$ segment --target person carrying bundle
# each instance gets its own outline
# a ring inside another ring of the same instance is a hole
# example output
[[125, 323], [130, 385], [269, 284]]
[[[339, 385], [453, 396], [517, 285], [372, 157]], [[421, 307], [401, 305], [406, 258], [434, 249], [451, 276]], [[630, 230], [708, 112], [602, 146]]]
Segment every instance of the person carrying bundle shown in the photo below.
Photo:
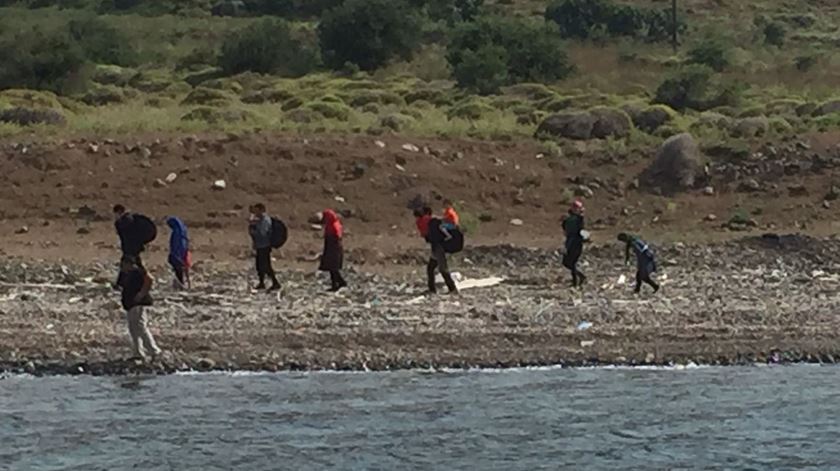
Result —
[[647, 243], [635, 236], [621, 232], [618, 236], [618, 240], [625, 243], [625, 264], [630, 264], [631, 251], [635, 253], [637, 265], [636, 282], [634, 292], [640, 294], [642, 283], [645, 283], [652, 287], [655, 293], [659, 291], [660, 287], [652, 278], [652, 274], [657, 270], [654, 253]]

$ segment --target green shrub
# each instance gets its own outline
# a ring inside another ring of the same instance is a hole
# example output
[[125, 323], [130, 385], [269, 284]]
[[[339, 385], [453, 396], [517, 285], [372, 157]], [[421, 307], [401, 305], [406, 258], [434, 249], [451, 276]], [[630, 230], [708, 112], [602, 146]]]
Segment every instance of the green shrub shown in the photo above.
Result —
[[96, 16], [91, 16], [76, 20], [69, 21], [68, 28], [71, 37], [79, 44], [87, 59], [95, 63], [128, 66], [138, 64], [138, 53], [126, 37], [118, 30]]
[[453, 66], [453, 74], [460, 87], [470, 89], [482, 94], [496, 93], [501, 87], [509, 82], [508, 67], [509, 57], [506, 50], [500, 46], [488, 44], [481, 46], [476, 50], [465, 49], [460, 55], [458, 64]]
[[186, 105], [218, 106], [224, 106], [229, 104], [233, 101], [230, 96], [222, 90], [200, 87], [195, 89], [185, 97], [181, 104]]
[[451, 119], [479, 120], [484, 114], [495, 112], [494, 108], [478, 100], [467, 100], [458, 104], [457, 104], [447, 112], [447, 117]]
[[785, 26], [780, 22], [770, 22], [764, 26], [763, 32], [764, 36], [764, 42], [767, 44], [779, 47], [783, 46], [785, 42], [787, 32]]
[[333, 119], [341, 121], [347, 121], [351, 113], [351, 109], [344, 104], [322, 101], [315, 101], [303, 105], [303, 109], [312, 111], [312, 112], [317, 113], [327, 119]]
[[717, 72], [721, 72], [728, 68], [731, 64], [731, 48], [718, 38], [704, 40], [688, 51], [687, 56], [687, 62], [690, 64], [704, 65]]
[[96, 106], [104, 106], [106, 105], [122, 103], [126, 101], [125, 93], [119, 87], [107, 86], [98, 86], [92, 87], [81, 96], [81, 101], [87, 105]]
[[[562, 35], [568, 38], [588, 39], [600, 34], [611, 36], [632, 36], [654, 41], [661, 41], [669, 39], [673, 28], [672, 19], [669, 11], [648, 9], [627, 5], [619, 5], [610, 0], [555, 0], [547, 5], [544, 18], [557, 24]], [[680, 32], [686, 28], [685, 22], [678, 20], [676, 27]]]
[[433, 21], [443, 21], [451, 24], [463, 21], [471, 21], [478, 16], [484, 3], [484, 0], [410, 0], [412, 5], [423, 9], [428, 17]]
[[556, 27], [523, 19], [494, 17], [483, 17], [474, 22], [464, 24], [457, 28], [449, 45], [447, 57], [459, 86], [485, 93], [497, 91], [500, 86], [523, 82], [549, 82], [567, 77], [574, 71], [562, 42], [556, 33]]
[[655, 103], [667, 105], [676, 110], [694, 109], [705, 110], [722, 106], [736, 106], [740, 97], [740, 89], [734, 86], [722, 84], [710, 68], [700, 65], [689, 65], [680, 69], [665, 79], [656, 90]]
[[231, 75], [248, 71], [292, 77], [302, 76], [316, 68], [318, 61], [315, 50], [293, 35], [291, 28], [286, 21], [272, 19], [265, 19], [237, 32], [230, 34], [225, 40], [217, 63], [225, 73]]
[[322, 55], [326, 64], [333, 69], [340, 70], [347, 64], [352, 64], [365, 71], [375, 70], [396, 58], [409, 59], [420, 45], [420, 23], [417, 11], [404, 0], [347, 0], [342, 5], [328, 11], [319, 22], [318, 31]]
[[84, 50], [64, 32], [47, 33], [37, 28], [17, 33], [0, 41], [0, 89], [9, 88], [25, 88], [61, 91], [73, 85], [72, 81], [82, 69], [85, 63]]
[[309, 19], [319, 17], [326, 11], [342, 4], [344, 0], [246, 0], [246, 7], [247, 11], [255, 15], [271, 15], [295, 19]]
[[794, 60], [794, 64], [797, 69], [802, 72], [806, 72], [810, 70], [818, 64], [819, 60], [817, 54], [808, 54], [797, 56]]

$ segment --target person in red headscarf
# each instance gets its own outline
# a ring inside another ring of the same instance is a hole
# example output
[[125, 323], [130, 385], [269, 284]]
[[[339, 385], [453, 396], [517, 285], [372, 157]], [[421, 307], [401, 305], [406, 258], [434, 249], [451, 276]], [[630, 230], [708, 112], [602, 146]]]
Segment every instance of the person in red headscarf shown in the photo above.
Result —
[[570, 270], [572, 277], [572, 287], [580, 287], [585, 283], [586, 277], [578, 268], [578, 263], [583, 251], [584, 239], [582, 231], [584, 230], [584, 207], [581, 201], [577, 200], [572, 203], [567, 216], [562, 223], [566, 238], [565, 245], [565, 253], [563, 259], [563, 265]]
[[328, 209], [322, 212], [322, 221], [324, 229], [324, 248], [320, 261], [319, 270], [329, 272], [331, 283], [330, 291], [336, 292], [348, 285], [339, 271], [343, 268], [343, 247], [342, 243], [343, 235], [343, 227], [337, 214], [332, 209]]

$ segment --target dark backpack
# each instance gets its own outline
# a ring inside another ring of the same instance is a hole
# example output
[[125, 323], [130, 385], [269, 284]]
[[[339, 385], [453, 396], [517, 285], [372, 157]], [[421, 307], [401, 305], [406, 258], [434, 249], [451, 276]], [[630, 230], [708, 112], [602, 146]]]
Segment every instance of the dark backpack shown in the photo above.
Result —
[[287, 227], [283, 221], [277, 218], [272, 217], [271, 220], [272, 224], [270, 237], [271, 247], [275, 249], [279, 249], [287, 242], [288, 238], [288, 231]]
[[155, 223], [147, 216], [140, 214], [133, 214], [133, 222], [131, 232], [134, 234], [138, 241], [145, 245], [151, 243], [157, 237], [157, 229]]
[[464, 247], [464, 236], [461, 230], [457, 228], [452, 229], [447, 229], [451, 236], [451, 238], [442, 242], [442, 244], [446, 253], [453, 254], [458, 253], [462, 251]]

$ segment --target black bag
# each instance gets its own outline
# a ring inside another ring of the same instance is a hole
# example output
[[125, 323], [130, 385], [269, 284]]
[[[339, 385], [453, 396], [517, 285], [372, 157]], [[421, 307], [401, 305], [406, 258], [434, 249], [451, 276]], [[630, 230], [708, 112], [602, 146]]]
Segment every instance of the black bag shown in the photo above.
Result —
[[451, 238], [442, 242], [445, 252], [449, 254], [453, 254], [458, 253], [462, 251], [464, 247], [464, 236], [460, 229], [455, 228], [453, 229], [447, 229], [451, 236]]
[[288, 238], [288, 231], [287, 227], [283, 221], [277, 218], [272, 217], [271, 220], [272, 223], [270, 239], [271, 245], [272, 248], [277, 249], [281, 248], [287, 242]]
[[147, 216], [140, 214], [133, 214], [133, 222], [131, 232], [137, 239], [140, 242], [144, 245], [148, 244], [155, 240], [157, 233], [157, 229], [155, 223]]

